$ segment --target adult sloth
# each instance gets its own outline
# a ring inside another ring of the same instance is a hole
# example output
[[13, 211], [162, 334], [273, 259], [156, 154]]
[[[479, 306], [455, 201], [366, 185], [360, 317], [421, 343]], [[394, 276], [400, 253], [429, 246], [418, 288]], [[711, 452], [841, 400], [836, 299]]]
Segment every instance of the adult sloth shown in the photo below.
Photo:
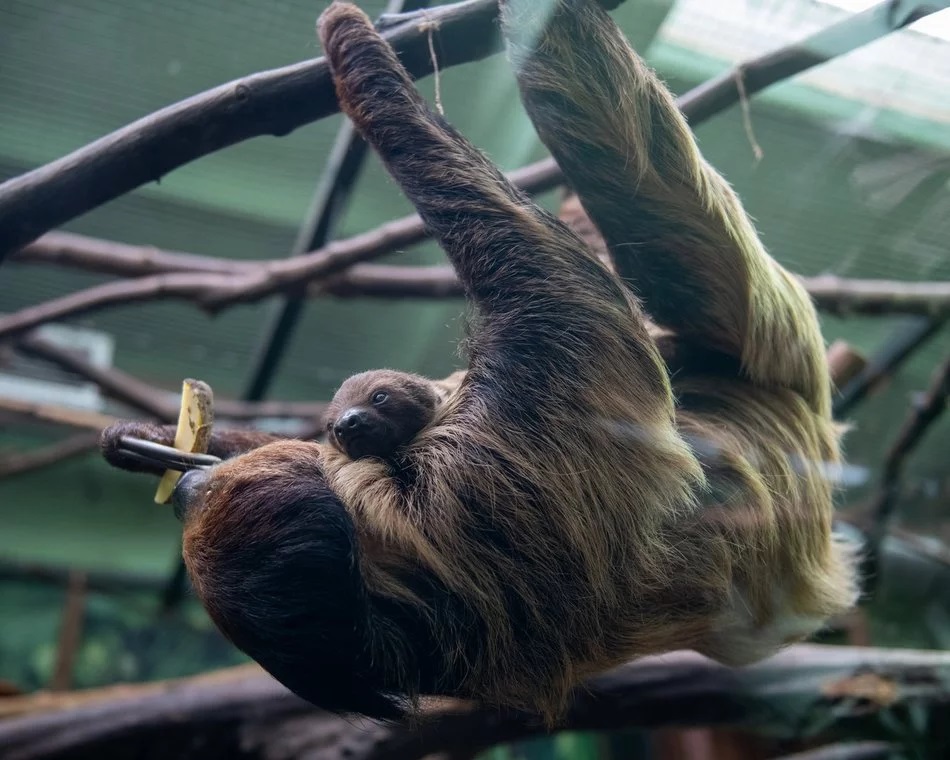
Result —
[[[558, 716], [573, 684], [638, 655], [690, 647], [730, 664], [752, 661], [809, 634], [855, 598], [852, 562], [832, 537], [829, 469], [838, 459], [836, 432], [830, 417], [830, 387], [816, 315], [804, 291], [763, 249], [741, 205], [724, 180], [704, 162], [674, 102], [595, 0], [501, 2], [504, 29], [527, 111], [605, 239], [618, 274], [609, 271], [566, 226], [534, 204], [422, 100], [395, 55], [356, 6], [336, 1], [320, 18], [319, 30], [344, 111], [372, 145], [447, 252], [476, 314], [470, 333], [469, 371], [436, 418], [407, 448], [397, 477], [379, 460], [352, 461], [320, 444], [232, 432], [217, 433], [210, 451], [233, 459], [184, 477], [175, 495], [184, 514], [184, 556], [198, 595], [223, 633], [293, 691], [326, 708], [397, 718], [418, 694], [454, 694]], [[640, 304], [685, 346], [731, 358], [742, 371], [732, 374], [682, 371], [671, 380], [646, 323]], [[116, 466], [143, 469], [120, 450], [122, 434], [170, 443], [173, 429], [123, 422], [104, 433], [104, 453]]]

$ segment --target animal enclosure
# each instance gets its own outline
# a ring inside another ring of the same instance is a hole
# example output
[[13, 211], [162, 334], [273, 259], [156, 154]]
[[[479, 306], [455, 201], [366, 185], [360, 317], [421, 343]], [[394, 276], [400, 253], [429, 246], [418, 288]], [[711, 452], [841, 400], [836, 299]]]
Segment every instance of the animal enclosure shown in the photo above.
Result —
[[[212, 739], [227, 754], [237, 726], [255, 732], [259, 755], [275, 742], [295, 740], [373, 756], [458, 750], [475, 740], [475, 750], [538, 733], [530, 719], [436, 705], [437, 720], [425, 731], [377, 728], [355, 734], [325, 715], [299, 724], [307, 709], [251, 670], [237, 670], [176, 686], [144, 687], [68, 710], [69, 689], [195, 673], [239, 661], [195, 607], [179, 564], [176, 528], [148, 505], [141, 482], [104, 469], [91, 455], [98, 432], [117, 416], [174, 421], [181, 377], [199, 375], [216, 389], [216, 416], [234, 424], [307, 437], [321, 429], [325, 404], [344, 377], [370, 366], [393, 366], [441, 378], [462, 364], [452, 346], [460, 330], [460, 288], [454, 274], [352, 128], [339, 115], [323, 59], [272, 69], [278, 58], [246, 70], [270, 69], [181, 101], [182, 97], [240, 74], [218, 76], [112, 122], [130, 125], [88, 145], [14, 166], [0, 189], [0, 245], [8, 259], [0, 273], [0, 338], [7, 347], [3, 434], [12, 441], [3, 462], [4, 577], [22, 601], [1, 612], [20, 619], [47, 604], [49, 652], [45, 667], [28, 660], [2, 676], [24, 691], [50, 686], [63, 697], [17, 697], [0, 733], [24, 756], [54, 756], [73, 747], [135, 746], [168, 729], [167, 709], [184, 693], [196, 705], [181, 741], [223, 722], [231, 728]], [[941, 4], [877, 5], [854, 15], [822, 3], [785, 3], [785, 13], [799, 12], [794, 33], [754, 36], [781, 17], [753, 3], [723, 3], [730, 24], [760, 18], [751, 43], [722, 61], [725, 38], [692, 51], [710, 11], [692, 3], [628, 2], [613, 12], [629, 39], [665, 76], [710, 162], [725, 172], [756, 219], [771, 254], [798, 275], [822, 313], [838, 419], [855, 423], [840, 479], [839, 527], [863, 538], [869, 550], [869, 602], [823, 637], [840, 648], [799, 647], [739, 680], [691, 657], [633, 664], [599, 680], [567, 713], [570, 730], [640, 729], [724, 724], [752, 730], [733, 740], [766, 758], [818, 742], [862, 738], [879, 743], [858, 751], [940, 753], [947, 661], [942, 649], [940, 581], [945, 562], [940, 536], [947, 481], [938, 422], [948, 388], [945, 321], [950, 305], [950, 265], [945, 250], [947, 179], [939, 100], [925, 86], [939, 80], [939, 66], [913, 67], [914, 54], [946, 62], [939, 39], [899, 28], [926, 20]], [[432, 102], [529, 191], [570, 222], [576, 211], [517, 102], [498, 38], [495, 3], [471, 0], [451, 6], [367, 8]], [[896, 58], [924, 84], [891, 89], [892, 103], [873, 98], [867, 86], [845, 98], [839, 90], [882, 58]], [[122, 610], [136, 603], [144, 619], [142, 657], [117, 657], [128, 646]], [[90, 661], [91, 621], [105, 632], [111, 618], [123, 636]], [[322, 8], [308, 8], [280, 34], [312, 44], [312, 21]], [[117, 729], [107, 711], [138, 710], [144, 730], [132, 736]], [[28, 147], [31, 97], [21, 83], [17, 146]], [[104, 703], [106, 714], [77, 745], [70, 728]], [[193, 642], [189, 665], [161, 653], [161, 641]], [[655, 747], [689, 740], [675, 733], [646, 734]], [[676, 687], [691, 673], [704, 700]], [[710, 753], [722, 734], [701, 734]], [[31, 26], [25, 22], [13, 39], [30, 40]], [[912, 654], [867, 645], [925, 648]], [[786, 715], [773, 726], [761, 711]], [[57, 525], [74, 538], [56, 541]], [[178, 103], [134, 121], [163, 103]]]

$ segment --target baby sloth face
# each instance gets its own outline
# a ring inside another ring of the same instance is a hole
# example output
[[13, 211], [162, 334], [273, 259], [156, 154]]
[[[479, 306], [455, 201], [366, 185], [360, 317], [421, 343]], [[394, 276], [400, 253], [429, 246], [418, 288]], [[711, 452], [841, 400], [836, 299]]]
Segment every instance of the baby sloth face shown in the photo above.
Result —
[[352, 376], [343, 383], [329, 405], [327, 416], [328, 440], [334, 447], [354, 460], [366, 457], [392, 458], [398, 449], [411, 441], [414, 436], [433, 420], [440, 397], [432, 381], [418, 375], [390, 370], [373, 370]]

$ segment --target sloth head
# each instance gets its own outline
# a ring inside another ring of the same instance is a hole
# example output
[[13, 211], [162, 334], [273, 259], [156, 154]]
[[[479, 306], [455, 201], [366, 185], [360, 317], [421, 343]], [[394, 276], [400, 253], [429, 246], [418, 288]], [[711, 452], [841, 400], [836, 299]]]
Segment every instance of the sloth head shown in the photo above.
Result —
[[[196, 593], [222, 634], [297, 695], [328, 710], [393, 720], [403, 715], [406, 694], [420, 685], [433, 688], [444, 667], [440, 662], [417, 664], [417, 649], [434, 650], [437, 643], [426, 620], [409, 606], [376, 597], [366, 585], [361, 568], [361, 552], [356, 526], [344, 504], [327, 482], [323, 466], [324, 445], [312, 442], [286, 441], [266, 445], [207, 470], [195, 470], [182, 475], [172, 497], [176, 513], [183, 524], [183, 556]], [[415, 683], [405, 681], [407, 672]]]
[[353, 460], [365, 457], [390, 458], [399, 447], [407, 443], [433, 419], [440, 398], [432, 382], [421, 376], [390, 370], [373, 370], [354, 375], [344, 382], [331, 401], [327, 414], [327, 433], [330, 444]]

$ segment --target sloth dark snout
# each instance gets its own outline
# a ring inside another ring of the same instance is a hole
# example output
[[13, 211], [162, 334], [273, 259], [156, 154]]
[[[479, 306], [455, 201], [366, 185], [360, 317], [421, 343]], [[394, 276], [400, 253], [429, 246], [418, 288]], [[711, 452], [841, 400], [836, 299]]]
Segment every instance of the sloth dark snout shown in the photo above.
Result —
[[201, 500], [206, 489], [210, 475], [208, 470], [196, 469], [185, 472], [179, 480], [173, 492], [171, 499], [176, 517], [183, 522], [187, 521], [189, 514]]
[[354, 437], [366, 432], [369, 425], [369, 416], [364, 410], [357, 408], [352, 408], [343, 413], [338, 419], [334, 426], [334, 433], [340, 441], [345, 441], [350, 440]]

